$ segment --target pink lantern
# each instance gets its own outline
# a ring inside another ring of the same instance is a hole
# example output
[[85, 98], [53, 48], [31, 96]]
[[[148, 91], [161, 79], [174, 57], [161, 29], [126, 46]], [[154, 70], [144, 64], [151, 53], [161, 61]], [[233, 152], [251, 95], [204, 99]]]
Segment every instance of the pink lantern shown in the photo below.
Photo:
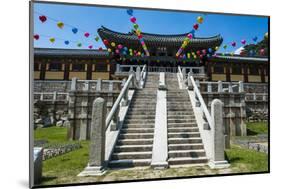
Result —
[[87, 32], [83, 35], [88, 38], [90, 34]]
[[192, 37], [194, 36], [190, 33], [186, 36], [190, 39], [194, 38]]
[[134, 23], [136, 22], [136, 19], [133, 15], [130, 19], [131, 22]]
[[88, 48], [91, 49], [94, 47], [91, 45], [89, 45]]
[[116, 47], [118, 47], [118, 49], [122, 49], [123, 46], [120, 44]]
[[236, 42], [232, 42], [231, 44], [234, 48], [236, 46]]
[[120, 52], [117, 48], [115, 51], [116, 54], [119, 54]]
[[246, 44], [246, 40], [244, 39], [240, 41], [242, 42], [241, 43], [244, 45]]
[[206, 53], [206, 50], [204, 49], [203, 48], [202, 52], [205, 56]]

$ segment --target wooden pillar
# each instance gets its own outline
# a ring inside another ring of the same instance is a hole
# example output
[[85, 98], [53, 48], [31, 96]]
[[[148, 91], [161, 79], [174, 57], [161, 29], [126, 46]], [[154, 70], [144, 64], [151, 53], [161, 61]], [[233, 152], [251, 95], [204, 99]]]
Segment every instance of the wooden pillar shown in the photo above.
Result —
[[40, 75], [40, 80], [44, 80], [45, 79], [46, 67], [46, 62], [44, 61], [43, 60], [41, 64]]
[[264, 67], [265, 66], [261, 65], [260, 64], [259, 69], [261, 77], [261, 82], [264, 83], [265, 81], [265, 75], [264, 71], [265, 73]]
[[64, 61], [65, 68], [64, 71], [64, 80], [69, 80], [69, 76], [70, 66], [70, 62]]
[[227, 63], [225, 64], [226, 74], [226, 81], [229, 82], [231, 81], [230, 74], [230, 67], [229, 63]]
[[248, 65], [246, 64], [244, 64], [243, 67], [244, 78], [244, 82], [248, 82]]
[[91, 80], [92, 78], [92, 63], [89, 61], [88, 60], [87, 67], [86, 73], [87, 71], [86, 75], [86, 79], [88, 80]]
[[207, 72], [208, 80], [211, 81], [212, 81], [212, 66], [211, 62], [207, 62]]

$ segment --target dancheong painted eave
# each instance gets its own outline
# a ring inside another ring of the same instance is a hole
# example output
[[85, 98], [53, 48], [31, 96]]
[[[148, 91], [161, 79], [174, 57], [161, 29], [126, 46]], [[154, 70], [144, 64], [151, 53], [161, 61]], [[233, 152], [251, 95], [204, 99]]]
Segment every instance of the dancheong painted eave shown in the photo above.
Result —
[[219, 62], [223, 63], [227, 62], [238, 63], [268, 63], [269, 61], [268, 57], [248, 57], [236, 55], [234, 56], [227, 55], [221, 56], [223, 55], [218, 55], [217, 57], [213, 57], [209, 59], [209, 61], [214, 62]]
[[[180, 34], [165, 35], [163, 34], [156, 34], [146, 33], [142, 32], [142, 35], [145, 42], [148, 47], [153, 48], [162, 47], [175, 48], [175, 49], [179, 48], [184, 40], [188, 33]], [[125, 44], [129, 47], [141, 47], [139, 40], [136, 35], [132, 32], [124, 33], [117, 32], [109, 29], [103, 26], [102, 27], [98, 29], [98, 33], [103, 40], [106, 39], [111, 42], [115, 42], [116, 43], [125, 45]], [[189, 45], [188, 48], [193, 49], [213, 48], [222, 44], [223, 38], [219, 35], [215, 35], [217, 36], [202, 38], [204, 37], [196, 37], [192, 39], [191, 40]]]

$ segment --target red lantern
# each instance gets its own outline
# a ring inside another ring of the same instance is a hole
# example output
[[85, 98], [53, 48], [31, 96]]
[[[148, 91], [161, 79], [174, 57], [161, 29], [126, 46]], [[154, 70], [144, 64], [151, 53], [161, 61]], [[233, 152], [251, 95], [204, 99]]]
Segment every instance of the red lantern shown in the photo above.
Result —
[[131, 22], [134, 23], [136, 22], [136, 18], [132, 16], [130, 19]]
[[199, 26], [197, 23], [193, 25], [193, 27], [196, 31], [199, 27]]
[[39, 16], [39, 20], [43, 23], [47, 20], [47, 17], [43, 15], [41, 16]]
[[103, 42], [105, 45], [109, 45], [109, 44], [108, 40], [104, 39]]
[[201, 54], [199, 50], [195, 53], [199, 56]]
[[39, 39], [39, 35], [37, 33], [35, 36], [34, 34], [34, 39], [37, 40]]
[[100, 48], [97, 50], [102, 51], [103, 50], [102, 47], [98, 47]]

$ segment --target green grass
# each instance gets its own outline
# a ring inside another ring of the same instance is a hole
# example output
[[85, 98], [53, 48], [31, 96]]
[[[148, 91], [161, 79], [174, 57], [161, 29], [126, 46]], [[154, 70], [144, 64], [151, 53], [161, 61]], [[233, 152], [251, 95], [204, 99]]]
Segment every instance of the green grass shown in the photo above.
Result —
[[50, 143], [55, 143], [66, 142], [67, 140], [66, 136], [67, 130], [66, 128], [62, 127], [58, 127], [52, 126], [54, 127], [42, 128], [38, 128], [36, 129], [34, 134], [35, 138], [35, 140], [46, 140]]
[[[180, 177], [206, 175], [251, 172], [260, 172], [267, 171], [268, 167], [267, 158], [268, 158], [267, 154], [234, 146], [230, 149], [226, 151], [226, 155], [231, 165], [230, 168], [219, 170], [211, 170], [208, 166], [198, 167], [171, 168], [162, 170], [155, 170], [148, 168], [144, 169], [108, 170], [105, 175], [97, 177], [76, 177], [86, 166], [88, 161], [89, 145], [88, 141], [81, 142], [82, 148], [57, 157], [52, 158], [43, 162], [43, 176], [42, 185], [48, 185], [72, 183], [95, 182], [126, 180], [147, 179], [170, 177]], [[48, 128], [40, 128], [35, 131], [35, 139], [45, 139], [52, 143], [66, 143], [66, 128], [50, 127]]]
[[230, 165], [236, 170], [240, 172], [259, 172], [268, 171], [268, 156], [266, 153], [258, 152], [251, 150], [239, 147], [240, 146], [232, 146], [232, 148], [227, 150], [226, 149], [226, 154], [228, 161], [232, 164]]
[[268, 123], [266, 122], [249, 122], [245, 125], [247, 125], [247, 131], [248, 135], [254, 135], [263, 134], [267, 134], [268, 132]]

